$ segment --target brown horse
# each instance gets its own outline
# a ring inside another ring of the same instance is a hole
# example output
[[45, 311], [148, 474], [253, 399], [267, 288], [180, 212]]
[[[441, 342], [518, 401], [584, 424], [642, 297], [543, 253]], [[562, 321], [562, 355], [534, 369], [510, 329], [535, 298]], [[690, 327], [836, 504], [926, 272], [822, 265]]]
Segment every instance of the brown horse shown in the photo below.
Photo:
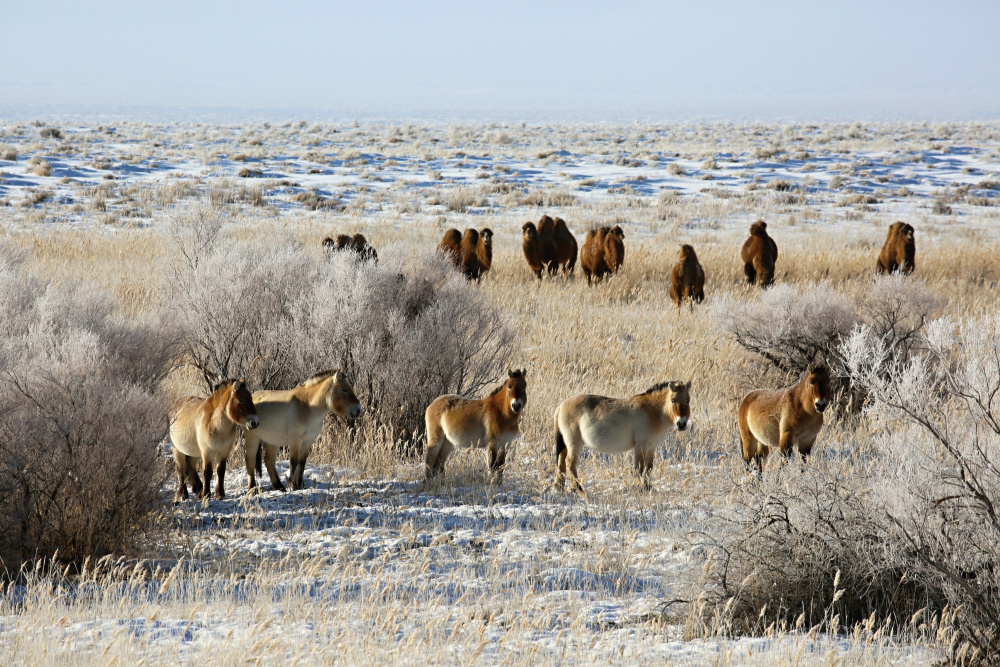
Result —
[[828, 367], [824, 364], [811, 366], [799, 382], [789, 387], [775, 390], [756, 390], [747, 394], [739, 405], [738, 418], [744, 462], [749, 466], [752, 462], [756, 464], [758, 471], [762, 471], [763, 461], [774, 448], [785, 456], [790, 456], [796, 448], [804, 461], [810, 453], [823, 423], [823, 413], [831, 400], [831, 387]]
[[[248, 433], [258, 426], [259, 420], [253, 400], [243, 380], [227, 380], [216, 385], [211, 396], [207, 398], [186, 397], [176, 402], [169, 412], [169, 436], [176, 465], [178, 485], [175, 501], [187, 500], [188, 496], [186, 482], [189, 478], [195, 495], [203, 498], [209, 495], [213, 468], [217, 469], [218, 477], [216, 495], [219, 499], [225, 498], [224, 481], [227, 460], [235, 443], [238, 430], [243, 427]], [[197, 459], [201, 459], [204, 466], [204, 486], [197, 476]]]
[[260, 418], [260, 428], [246, 434], [246, 464], [249, 481], [249, 488], [252, 492], [257, 486], [254, 472], [255, 462], [259, 465], [258, 453], [264, 444], [264, 461], [274, 490], [285, 490], [275, 467], [277, 447], [288, 447], [290, 455], [289, 482], [294, 491], [304, 489], [303, 473], [306, 461], [314, 443], [321, 433], [325, 416], [331, 412], [344, 419], [356, 419], [363, 409], [344, 373], [338, 370], [328, 370], [313, 375], [300, 385], [290, 390], [256, 392], [252, 397]]
[[589, 285], [593, 282], [599, 282], [605, 275], [617, 273], [623, 264], [625, 255], [624, 238], [624, 232], [617, 224], [614, 228], [602, 227], [588, 232], [580, 255], [580, 261]]
[[776, 244], [766, 231], [767, 225], [765, 221], [757, 221], [751, 225], [749, 237], [742, 246], [741, 255], [744, 265], [744, 269], [749, 285], [757, 284], [763, 287], [768, 287], [773, 283], [776, 261], [778, 257], [778, 252]]
[[656, 447], [664, 441], [671, 425], [679, 431], [685, 430], [690, 414], [690, 382], [663, 382], [650, 388], [645, 392], [626, 399], [616, 399], [597, 395], [583, 394], [565, 400], [554, 413], [557, 469], [555, 484], [557, 489], [564, 489], [567, 467], [571, 475], [574, 490], [584, 493], [577, 471], [577, 462], [584, 448], [603, 453], [623, 453], [631, 450], [634, 454], [635, 468], [644, 488], [650, 488], [650, 476]]
[[671, 273], [671, 289], [670, 294], [671, 298], [676, 304], [679, 313], [683, 299], [688, 299], [692, 309], [695, 302], [701, 303], [704, 299], [704, 288], [705, 276], [694, 249], [691, 245], [681, 245], [678, 262], [673, 266]]
[[353, 237], [345, 234], [339, 234], [336, 238], [326, 237], [322, 243], [325, 257], [329, 258], [334, 251], [347, 250], [357, 253], [362, 261], [372, 261], [377, 262], [377, 253], [374, 248], [368, 242], [364, 235], [357, 233]]
[[506, 381], [491, 392], [486, 398], [475, 400], [453, 395], [440, 396], [431, 403], [425, 413], [427, 444], [425, 455], [425, 478], [430, 479], [443, 472], [445, 463], [453, 448], [487, 447], [488, 461], [493, 480], [498, 484], [502, 483], [507, 447], [520, 433], [518, 423], [526, 402], [526, 370], [509, 370]]
[[886, 240], [882, 248], [876, 264], [876, 270], [878, 274], [892, 273], [898, 271], [908, 275], [915, 270], [915, 249], [914, 228], [909, 223], [895, 222], [889, 228]]

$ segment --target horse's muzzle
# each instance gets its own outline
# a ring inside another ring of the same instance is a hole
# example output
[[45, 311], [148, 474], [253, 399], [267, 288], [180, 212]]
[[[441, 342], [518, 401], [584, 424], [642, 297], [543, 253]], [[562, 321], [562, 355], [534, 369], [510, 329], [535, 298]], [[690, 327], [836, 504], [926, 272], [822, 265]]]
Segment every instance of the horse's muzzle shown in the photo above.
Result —
[[349, 417], [352, 420], [357, 418], [361, 414], [362, 408], [360, 405], [355, 405], [350, 408]]
[[828, 402], [825, 400], [819, 400], [814, 403], [815, 408], [818, 413], [823, 413], [828, 406]]
[[523, 409], [524, 403], [521, 399], [516, 399], [511, 402], [511, 408], [514, 413], [519, 413]]
[[258, 427], [259, 423], [259, 418], [256, 416], [250, 416], [246, 422], [246, 426], [247, 430], [252, 430]]
[[688, 421], [686, 417], [682, 417], [677, 419], [675, 423], [676, 427], [678, 431], [684, 431], [687, 425], [687, 421]]

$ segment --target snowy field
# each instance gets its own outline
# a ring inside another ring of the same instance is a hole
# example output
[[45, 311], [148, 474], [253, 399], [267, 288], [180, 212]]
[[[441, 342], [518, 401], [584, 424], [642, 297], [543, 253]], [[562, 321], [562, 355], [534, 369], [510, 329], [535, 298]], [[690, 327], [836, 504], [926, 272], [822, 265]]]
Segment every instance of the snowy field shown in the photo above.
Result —
[[[918, 268], [924, 247], [976, 247], [987, 259], [970, 261], [967, 284], [949, 274], [934, 291], [980, 290], [954, 307], [962, 315], [996, 302], [997, 271], [989, 259], [1000, 238], [1000, 125], [976, 123], [871, 125], [444, 125], [267, 123], [236, 126], [131, 123], [76, 125], [0, 122], [0, 224], [19, 245], [34, 249], [40, 272], [102, 283], [115, 291], [128, 312], [143, 312], [166, 263], [162, 229], [184, 216], [226, 215], [255, 238], [294, 237], [314, 249], [326, 233], [363, 231], [377, 249], [393, 243], [432, 249], [447, 227], [490, 226], [496, 233], [497, 267], [481, 286], [522, 326], [521, 363], [531, 366], [524, 434], [502, 489], [487, 484], [481, 451], [458, 456], [441, 482], [425, 484], [420, 464], [406, 460], [374, 470], [317, 452], [307, 468], [305, 491], [247, 496], [241, 452], [229, 461], [228, 499], [171, 506], [173, 478], [164, 489], [163, 538], [147, 545], [144, 558], [105, 563], [64, 586], [43, 577], [2, 593], [0, 647], [13, 663], [127, 664], [284, 662], [359, 664], [934, 664], [942, 655], [933, 637], [776, 630], [758, 638], [692, 637], [691, 612], [707, 554], [697, 535], [740, 469], [735, 463], [734, 401], [746, 388], [741, 358], [702, 311], [676, 321], [662, 283], [680, 243], [695, 243], [709, 276], [709, 294], [742, 293], [742, 268], [735, 259], [749, 222], [764, 217], [783, 251], [778, 281], [831, 281], [849, 291], [851, 278], [871, 269], [889, 223], [902, 218], [918, 229]], [[551, 413], [561, 399], [581, 390], [627, 396], [665, 377], [695, 381], [691, 432], [671, 435], [658, 452], [652, 493], [639, 491], [625, 457], [587, 457], [582, 464], [588, 498], [551, 491]], [[544, 212], [563, 216], [578, 238], [598, 224], [622, 224], [631, 254], [626, 274], [600, 289], [545, 281], [537, 296], [521, 297], [532, 283], [520, 254], [520, 226]], [[825, 456], [839, 457], [852, 448], [853, 431], [836, 421], [819, 437]], [[577, 304], [566, 328], [552, 314], [572, 299]], [[835, 268], [806, 265], [817, 254]]]

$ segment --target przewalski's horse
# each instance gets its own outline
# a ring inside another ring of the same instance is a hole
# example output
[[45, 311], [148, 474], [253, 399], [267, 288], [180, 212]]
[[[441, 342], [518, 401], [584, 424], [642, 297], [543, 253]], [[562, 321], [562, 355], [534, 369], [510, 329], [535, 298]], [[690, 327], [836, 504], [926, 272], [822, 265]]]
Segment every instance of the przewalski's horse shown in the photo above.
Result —
[[246, 464], [251, 491], [257, 486], [254, 470], [260, 446], [264, 445], [264, 461], [274, 490], [285, 491], [275, 466], [277, 447], [286, 446], [290, 451], [290, 467], [289, 482], [294, 491], [304, 488], [303, 476], [305, 463], [314, 443], [321, 433], [324, 419], [331, 412], [344, 419], [355, 419], [360, 413], [362, 408], [351, 385], [342, 371], [328, 370], [313, 375], [300, 385], [290, 390], [270, 391], [265, 390], [256, 392], [253, 397], [260, 419], [260, 426], [254, 431], [246, 433]]
[[633, 451], [636, 471], [644, 488], [650, 489], [650, 478], [656, 447], [664, 441], [671, 425], [679, 431], [685, 430], [690, 416], [690, 381], [685, 384], [680, 382], [664, 382], [651, 387], [643, 393], [624, 399], [587, 394], [578, 395], [564, 401], [554, 412], [557, 469], [555, 483], [556, 489], [564, 489], [567, 467], [570, 473], [574, 490], [584, 493], [577, 471], [579, 457], [585, 447], [594, 451], [611, 454]]
[[824, 364], [811, 365], [799, 382], [789, 387], [775, 390], [755, 390], [747, 394], [739, 404], [738, 417], [744, 463], [748, 466], [753, 462], [761, 472], [764, 460], [774, 448], [787, 457], [797, 448], [804, 461], [811, 451], [824, 421], [823, 414], [831, 399], [831, 387], [828, 367]]
[[[216, 385], [211, 396], [207, 398], [185, 397], [176, 402], [169, 412], [169, 434], [178, 477], [178, 488], [175, 501], [186, 500], [188, 496], [186, 481], [190, 479], [193, 491], [197, 497], [209, 497], [213, 468], [217, 468], [217, 498], [225, 498], [224, 481], [227, 460], [235, 443], [238, 429], [243, 428], [249, 433], [259, 425], [259, 419], [252, 397], [243, 380], [227, 380]], [[197, 459], [202, 459], [204, 470], [204, 486], [197, 476]]]
[[519, 435], [519, 420], [527, 401], [526, 390], [525, 370], [508, 370], [508, 379], [485, 398], [476, 400], [454, 395], [443, 395], [434, 400], [427, 409], [425, 415], [427, 442], [425, 457], [425, 472], [427, 480], [440, 474], [453, 448], [487, 447], [489, 467], [494, 481], [498, 484], [502, 483], [507, 445]]

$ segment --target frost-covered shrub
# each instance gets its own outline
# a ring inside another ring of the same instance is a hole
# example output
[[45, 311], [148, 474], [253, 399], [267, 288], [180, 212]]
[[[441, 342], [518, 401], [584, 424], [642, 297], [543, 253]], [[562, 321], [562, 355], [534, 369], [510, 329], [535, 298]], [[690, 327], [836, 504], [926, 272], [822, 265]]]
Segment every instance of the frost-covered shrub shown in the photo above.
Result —
[[176, 307], [183, 330], [182, 338], [190, 360], [210, 383], [221, 377], [245, 377], [253, 389], [289, 389], [317, 371], [333, 367], [345, 370], [365, 408], [364, 419], [388, 428], [393, 438], [409, 440], [422, 431], [423, 411], [432, 399], [445, 392], [475, 394], [497, 379], [514, 352], [514, 339], [499, 309], [434, 254], [416, 255], [402, 247], [379, 248], [379, 263], [361, 261], [354, 253], [333, 253], [326, 261], [295, 246], [266, 248], [254, 243], [226, 242], [217, 239], [203, 245], [177, 279]]
[[785, 466], [754, 479], [737, 478], [730, 490], [729, 502], [718, 506], [698, 543], [712, 554], [705, 566], [706, 582], [698, 604], [693, 605], [687, 628], [688, 636], [763, 634], [769, 630], [793, 629], [808, 630], [816, 626], [831, 633], [863, 622], [899, 625], [907, 623], [916, 611], [930, 604], [932, 594], [922, 583], [907, 578], [905, 565], [885, 539], [884, 513], [870, 501], [874, 480], [869, 471], [852, 461], [813, 461], [806, 467]]
[[803, 372], [816, 358], [829, 358], [834, 347], [842, 335], [848, 333], [855, 322], [855, 307], [847, 297], [835, 291], [826, 283], [819, 283], [800, 290], [784, 283], [761, 292], [756, 299], [747, 300], [729, 296], [713, 301], [711, 316], [741, 347], [760, 356], [785, 373], [796, 374]]
[[169, 334], [158, 328], [127, 323], [117, 316], [112, 302], [103, 294], [88, 288], [64, 288], [32, 281], [16, 254], [0, 249], [0, 505], [0, 568], [15, 573], [23, 562], [58, 555], [62, 562], [76, 562], [129, 548], [142, 533], [150, 514], [159, 506], [159, 492], [166, 474], [155, 447], [165, 431], [165, 414], [157, 389], [173, 354]]
[[885, 511], [888, 536], [904, 556], [909, 576], [940, 595], [955, 612], [956, 635], [951, 645], [956, 663], [1000, 665], [1000, 402], [1000, 310], [991, 315], [959, 323], [948, 319], [932, 321], [920, 335], [921, 350], [907, 359], [868, 326], [858, 326], [843, 346], [843, 359], [852, 379], [870, 394], [866, 413], [876, 427], [875, 448], [884, 461], [880, 479], [874, 488], [873, 500]]
[[848, 406], [859, 410], [865, 400], [865, 389], [851, 382], [843, 367], [841, 343], [856, 325], [864, 324], [872, 334], [902, 358], [908, 358], [920, 344], [920, 332], [940, 303], [923, 282], [916, 278], [894, 274], [876, 277], [857, 303], [822, 282], [800, 289], [787, 285], [777, 285], [761, 293], [755, 300], [742, 300], [732, 297], [725, 297], [714, 302], [710, 313], [718, 325], [742, 347], [793, 379], [806, 370], [811, 361], [822, 358], [830, 363], [834, 372], [834, 386]]

